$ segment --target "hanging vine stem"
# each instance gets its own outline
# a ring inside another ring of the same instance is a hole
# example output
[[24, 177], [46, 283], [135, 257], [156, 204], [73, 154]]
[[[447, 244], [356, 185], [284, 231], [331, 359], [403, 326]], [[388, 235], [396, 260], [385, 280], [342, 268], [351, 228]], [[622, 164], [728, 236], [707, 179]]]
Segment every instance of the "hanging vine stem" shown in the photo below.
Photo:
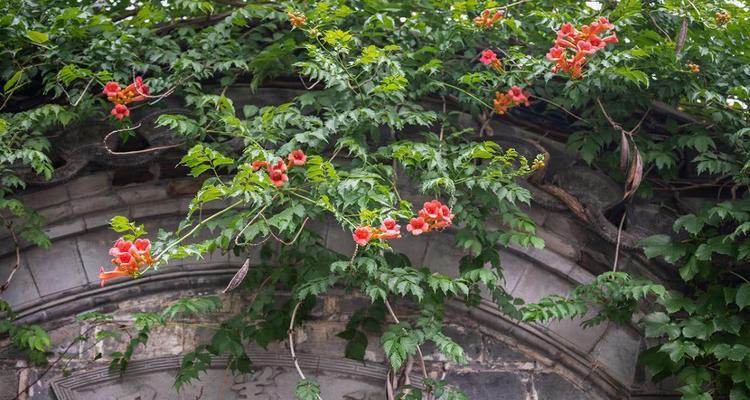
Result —
[[[71, 106], [73, 107], [77, 107], [80, 103], [87, 92], [90, 86], [96, 78], [94, 75], [88, 82], [75, 102], [71, 102]], [[68, 99], [69, 103], [71, 99], [70, 96], [68, 92], [60, 82], [58, 80], [57, 85], [64, 93]]]
[[[173, 242], [160, 252], [154, 257], [157, 261], [170, 250], [177, 245], [189, 237], [194, 233], [201, 227], [210, 221], [222, 215], [228, 211], [243, 203], [243, 199], [238, 201], [219, 211], [206, 218], [206, 219], [200, 222], [187, 233], [179, 238]], [[151, 264], [145, 268], [145, 269], [141, 271], [141, 274], [146, 272], [151, 268]]]
[[108, 145], [107, 141], [113, 134], [123, 132], [129, 131], [133, 131], [141, 127], [142, 123], [139, 122], [136, 126], [113, 130], [106, 135], [103, 140], [103, 144], [105, 149], [109, 154], [116, 155], [127, 155], [147, 153], [157, 151], [184, 146], [185, 142], [171, 145], [159, 146], [151, 148], [140, 150], [121, 152], [112, 150]]
[[19, 269], [21, 265], [21, 247], [12, 224], [11, 222], [7, 222], [6, 227], [11, 234], [11, 238], [14, 244], [15, 248], [16, 261], [8, 277], [4, 283], [0, 287], [0, 294], [2, 294], [9, 286], [14, 276]]
[[[298, 310], [302, 302], [298, 301], [295, 306], [291, 315], [289, 327], [288, 332], [288, 336], [290, 352], [293, 362], [298, 374], [301, 379], [307, 379], [302, 371], [297, 358], [294, 346], [294, 326]], [[316, 396], [318, 400], [322, 400], [321, 396], [318, 393]]]
[[273, 232], [270, 228], [268, 221], [265, 216], [261, 214], [261, 216], [265, 222], [269, 225], [269, 233], [271, 237], [272, 237], [280, 243], [290, 247], [299, 237], [304, 229], [305, 225], [309, 221], [309, 217], [306, 217], [298, 231], [290, 242], [286, 242], [273, 233]]
[[531, 95], [530, 97], [541, 101], [551, 105], [559, 109], [578, 120], [586, 123], [593, 126], [593, 124], [589, 121], [573, 113], [561, 105], [557, 103], [542, 97]]
[[614, 258], [613, 265], [613, 272], [617, 272], [619, 255], [623, 225], [627, 214], [627, 210], [625, 210], [622, 216], [619, 224], [617, 238]]
[[[427, 372], [426, 366], [424, 360], [424, 358], [419, 345], [416, 346], [418, 358], [424, 379], [426, 380], [429, 379]], [[400, 321], [387, 298], [384, 298], [384, 303], [390, 315], [394, 320], [397, 325]], [[430, 396], [430, 391], [428, 388], [428, 396]]]

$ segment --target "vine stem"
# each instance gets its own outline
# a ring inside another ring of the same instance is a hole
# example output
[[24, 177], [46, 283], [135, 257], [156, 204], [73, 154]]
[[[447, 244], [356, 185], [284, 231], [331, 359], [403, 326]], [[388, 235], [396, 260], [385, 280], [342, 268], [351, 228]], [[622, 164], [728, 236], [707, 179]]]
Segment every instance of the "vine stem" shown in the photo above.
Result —
[[490, 8], [487, 10], [502, 9], [506, 9], [529, 1], [531, 0], [520, 0], [515, 2], [504, 6], [499, 6]]
[[126, 154], [129, 155], [134, 154], [145, 153], [162, 150], [184, 146], [185, 142], [171, 145], [160, 146], [141, 150], [122, 152], [114, 151], [108, 147], [107, 141], [111, 136], [116, 133], [135, 130], [141, 127], [142, 123], [138, 123], [136, 126], [127, 128], [117, 129], [110, 132], [105, 136], [103, 140], [103, 144], [105, 149], [109, 154], [118, 155], [122, 155]]
[[435, 81], [446, 86], [454, 89], [459, 91], [475, 100], [484, 106], [492, 110], [494, 110], [494, 108], [490, 105], [477, 97], [471, 93], [459, 87], [440, 81]]
[[557, 103], [542, 97], [532, 95], [531, 97], [535, 99], [537, 99], [554, 106], [565, 112], [567, 114], [571, 116], [580, 121], [585, 122], [588, 124], [593, 126], [593, 124], [589, 121], [571, 112], [561, 105]]
[[[293, 311], [291, 315], [289, 327], [288, 332], [288, 336], [290, 352], [293, 362], [298, 374], [302, 380], [307, 379], [302, 371], [297, 358], [294, 346], [294, 325], [296, 318], [297, 313], [302, 302], [298, 301], [295, 305]], [[321, 396], [318, 394], [315, 396], [320, 400], [322, 400]]]
[[746, 278], [739, 274], [733, 271], [729, 270], [726, 271], [733, 275], [739, 278], [745, 282], [748, 283], [750, 283], [750, 281]]
[[0, 294], [4, 292], [9, 286], [14, 276], [19, 269], [21, 265], [21, 247], [12, 224], [13, 223], [7, 222], [6, 227], [11, 235], [11, 237], [15, 247], [16, 262], [9, 275], [5, 282], [0, 287]]
[[619, 250], [620, 252], [621, 236], [624, 222], [628, 211], [624, 211], [619, 224], [617, 238], [614, 258], [613, 267], [613, 272], [616, 272], [618, 268]]
[[[424, 380], [429, 379], [426, 368], [423, 355], [421, 349], [419, 345], [416, 345], [417, 353], [420, 364], [420, 368], [421, 368]], [[398, 325], [400, 321], [387, 298], [384, 298], [384, 303], [389, 313], [396, 323]]]
[[35, 381], [28, 385], [15, 396], [12, 400], [19, 400], [23, 394], [27, 393], [32, 387], [42, 380], [47, 373], [56, 365], [57, 365], [68, 352], [72, 347], [72, 346], [80, 341], [79, 338], [86, 335], [93, 329], [98, 325], [92, 325], [84, 331], [85, 332], [72, 341], [70, 343], [65, 349], [55, 360], [55, 361], [49, 364], [36, 379]]
[[[200, 222], [187, 233], [172, 243], [157, 255], [154, 258], [158, 260], [160, 258], [175, 246], [180, 243], [186, 239], [190, 236], [202, 226], [221, 215], [239, 205], [243, 203], [243, 200], [240, 200], [227, 207], [222, 210], [215, 213], [204, 220]], [[152, 267], [151, 266], [147, 266], [141, 273], [145, 272]]]

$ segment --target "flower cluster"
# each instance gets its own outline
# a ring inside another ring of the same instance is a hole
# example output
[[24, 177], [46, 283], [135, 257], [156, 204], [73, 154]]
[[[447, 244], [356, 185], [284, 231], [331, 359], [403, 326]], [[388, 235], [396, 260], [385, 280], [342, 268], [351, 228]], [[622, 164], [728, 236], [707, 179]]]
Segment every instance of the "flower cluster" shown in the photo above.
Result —
[[689, 69], [690, 69], [692, 73], [699, 73], [700, 71], [700, 65], [692, 63], [688, 63], [687, 65]]
[[500, 70], [502, 67], [502, 63], [497, 57], [496, 53], [488, 48], [481, 53], [480, 61], [496, 70]]
[[726, 24], [730, 22], [732, 18], [730, 14], [725, 11], [715, 12], [715, 21], [717, 25], [722, 25]]
[[[442, 229], [452, 224], [453, 216], [451, 209], [437, 200], [433, 200], [423, 204], [423, 208], [419, 212], [417, 218], [411, 218], [405, 229], [416, 236], [430, 231]], [[401, 238], [400, 227], [395, 220], [388, 218], [384, 220], [379, 228], [375, 228], [371, 226], [357, 226], [352, 235], [354, 241], [360, 246], [364, 246], [370, 241], [376, 239], [392, 239]]]
[[288, 156], [288, 161], [286, 164], [281, 158], [271, 163], [266, 161], [258, 160], [252, 162], [252, 167], [253, 171], [257, 171], [262, 168], [266, 168], [269, 177], [274, 186], [279, 187], [288, 182], [288, 177], [287, 173], [288, 169], [297, 166], [301, 166], [305, 164], [306, 160], [306, 156], [302, 150], [293, 150]]
[[506, 93], [496, 92], [494, 101], [493, 102], [493, 108], [496, 113], [500, 115], [504, 114], [508, 108], [522, 104], [529, 107], [529, 97], [531, 96], [530, 92], [522, 90], [518, 85], [513, 85]]
[[137, 101], [144, 101], [149, 94], [149, 87], [144, 84], [141, 76], [137, 76], [134, 81], [123, 90], [118, 82], [112, 81], [107, 82], [103, 89], [103, 93], [114, 106], [111, 111], [111, 115], [120, 120], [130, 115], [130, 112], [126, 104]]
[[306, 20], [306, 17], [302, 14], [297, 13], [293, 11], [289, 11], [288, 10], [287, 15], [293, 28], [297, 28], [305, 24]]
[[154, 265], [156, 261], [150, 255], [151, 244], [148, 239], [137, 239], [134, 241], [128, 241], [120, 239], [115, 242], [113, 246], [109, 251], [109, 255], [114, 257], [111, 261], [115, 268], [113, 271], [105, 271], [103, 267], [100, 268], [99, 278], [102, 288], [107, 280], [119, 277], [137, 277], [140, 273], [141, 267]]
[[[583, 66], [587, 61], [587, 57], [604, 48], [607, 44], [619, 42], [614, 31], [608, 36], [601, 38], [601, 34], [614, 29], [614, 25], [609, 22], [607, 18], [601, 16], [598, 21], [593, 22], [589, 25], [585, 25], [579, 30], [569, 23], [565, 23], [557, 33], [557, 37], [553, 46], [546, 55], [546, 59], [557, 62], [552, 71], [554, 72], [563, 71], [569, 74], [574, 78], [581, 78], [583, 74]], [[571, 58], [568, 53], [573, 53]]]
[[353, 239], [357, 245], [364, 246], [371, 240], [376, 239], [385, 239], [383, 240], [401, 238], [400, 227], [396, 222], [396, 221], [390, 218], [386, 218], [378, 229], [371, 226], [360, 226], [356, 227], [352, 235]]
[[482, 11], [480, 15], [474, 18], [474, 23], [476, 27], [483, 28], [492, 28], [496, 22], [503, 18], [503, 13], [500, 11], [495, 11], [493, 15], [491, 10], [487, 9]]

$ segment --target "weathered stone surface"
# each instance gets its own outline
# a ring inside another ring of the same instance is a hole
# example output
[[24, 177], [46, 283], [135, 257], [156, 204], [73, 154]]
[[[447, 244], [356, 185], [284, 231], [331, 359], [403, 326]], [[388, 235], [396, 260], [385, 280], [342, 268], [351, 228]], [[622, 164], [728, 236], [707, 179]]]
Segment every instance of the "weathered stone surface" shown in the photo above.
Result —
[[516, 286], [511, 294], [515, 297], [521, 298], [526, 302], [534, 302], [547, 295], [554, 294], [566, 295], [572, 289], [572, 285], [556, 275], [551, 273], [543, 268], [537, 266], [534, 268], [528, 268], [518, 284]]
[[564, 169], [557, 173], [554, 178], [562, 188], [579, 198], [583, 197], [595, 201], [601, 206], [612, 204], [620, 200], [622, 191], [621, 187], [611, 179], [602, 174], [587, 167], [574, 166], [574, 167]]
[[109, 191], [111, 180], [111, 175], [107, 172], [102, 172], [94, 174], [83, 176], [66, 184], [70, 199], [77, 199], [83, 197], [91, 196]]
[[536, 390], [538, 399], [543, 400], [549, 399], [552, 400], [594, 400], [583, 391], [564, 379], [558, 375], [553, 373], [544, 373], [533, 376], [534, 386]]
[[71, 238], [54, 242], [52, 247], [48, 250], [38, 248], [26, 251], [25, 256], [41, 296], [44, 296], [82, 286], [87, 284], [88, 280], [84, 271], [78, 252], [75, 238]]
[[71, 203], [73, 210], [76, 214], [85, 214], [97, 211], [104, 210], [120, 206], [124, 203], [120, 199], [120, 198], [111, 193], [103, 194], [102, 195], [90, 196], [78, 199]]
[[640, 348], [640, 338], [624, 327], [611, 324], [604, 336], [594, 349], [592, 355], [611, 371], [613, 375], [624, 382], [632, 382]]
[[473, 372], [471, 373], [463, 373], [449, 374], [447, 379], [450, 383], [456, 384], [471, 400], [526, 400], [528, 391], [519, 374], [512, 372]]
[[50, 239], [54, 239], [72, 235], [85, 230], [85, 224], [83, 218], [78, 217], [73, 219], [51, 225], [46, 226], [43, 230], [47, 235]]
[[426, 263], [425, 257], [425, 253], [428, 243], [428, 239], [425, 237], [409, 235], [406, 235], [400, 239], [391, 241], [390, 244], [395, 252], [404, 254], [409, 258], [414, 266], [419, 267]]
[[456, 247], [455, 243], [455, 239], [453, 235], [437, 234], [429, 235], [429, 242], [426, 255], [424, 257], [424, 265], [430, 268], [431, 271], [440, 273], [454, 277], [458, 276], [458, 272], [460, 259], [469, 253]]
[[18, 387], [18, 371], [14, 368], [10, 368], [0, 367], [0, 400], [13, 400], [16, 396], [15, 392]]
[[26, 205], [37, 210], [65, 202], [69, 200], [67, 189], [65, 185], [62, 185], [25, 194], [20, 196], [20, 200]]
[[[442, 332], [452, 339], [457, 343], [463, 347], [465, 354], [470, 362], [478, 362], [482, 354], [483, 344], [483, 338], [476, 327], [463, 325], [445, 325]], [[437, 361], [446, 361], [443, 355], [439, 353], [432, 342], [428, 342], [421, 348], [426, 360]]]
[[112, 269], [111, 261], [112, 257], [107, 253], [114, 242], [120, 235], [116, 232], [105, 229], [99, 229], [96, 231], [81, 235], [76, 238], [76, 245], [81, 258], [84, 270], [89, 283], [100, 282], [98, 277], [100, 267], [104, 267], [107, 271]]
[[484, 336], [483, 341], [486, 354], [486, 362], [494, 364], [525, 363], [533, 363], [533, 360], [527, 356], [513, 349], [507, 344], [489, 336]]
[[355, 246], [352, 236], [352, 233], [340, 227], [333, 227], [333, 226], [328, 229], [328, 233], [325, 246], [332, 250], [345, 255], [349, 255], [353, 253]]
[[[30, 271], [28, 263], [26, 259], [22, 257], [21, 265], [15, 274], [11, 282], [6, 291], [2, 293], [2, 298], [7, 301], [14, 308], [34, 301], [38, 301], [39, 293]], [[0, 260], [0, 282], [6, 282], [16, 261], [15, 256], [7, 257]]]

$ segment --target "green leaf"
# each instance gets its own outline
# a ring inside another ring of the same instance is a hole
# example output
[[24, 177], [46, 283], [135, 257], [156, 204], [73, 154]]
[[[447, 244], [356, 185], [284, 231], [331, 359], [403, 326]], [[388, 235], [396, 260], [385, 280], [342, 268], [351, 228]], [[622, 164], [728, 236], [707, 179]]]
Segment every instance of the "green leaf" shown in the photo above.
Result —
[[36, 43], [41, 44], [46, 43], [49, 39], [49, 37], [47, 33], [36, 31], [31, 30], [26, 32], [26, 36], [32, 41]]
[[750, 305], [750, 283], [744, 283], [738, 288], [736, 296], [736, 303], [741, 310]]
[[16, 85], [20, 82], [20, 80], [23, 75], [23, 70], [17, 70], [11, 77], [4, 85], [3, 88], [4, 92], [7, 93], [17, 86]]
[[318, 382], [310, 378], [298, 380], [295, 390], [295, 399], [300, 400], [318, 400], [320, 393], [320, 386]]

